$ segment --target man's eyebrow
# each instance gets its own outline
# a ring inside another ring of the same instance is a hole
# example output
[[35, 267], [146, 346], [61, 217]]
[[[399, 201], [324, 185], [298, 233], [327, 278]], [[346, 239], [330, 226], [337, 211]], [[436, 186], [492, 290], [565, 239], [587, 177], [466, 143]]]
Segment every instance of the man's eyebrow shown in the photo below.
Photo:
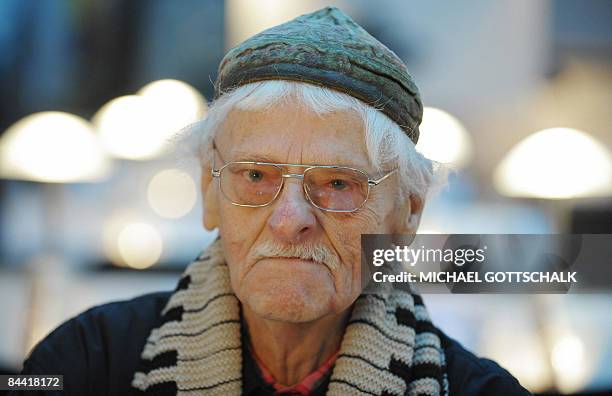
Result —
[[[229, 161], [249, 161], [258, 162], [281, 163], [285, 163], [284, 161], [280, 161], [276, 158], [272, 156], [267, 154], [246, 152], [240, 151], [236, 151], [231, 154], [232, 159]], [[354, 162], [354, 159], [345, 158], [344, 156], [339, 156], [338, 159], [332, 162], [328, 161], [319, 161], [316, 163], [305, 163], [300, 165], [333, 165], [351, 167], [361, 169], [366, 169], [368, 165], [366, 164], [358, 164]]]
[[234, 151], [231, 156], [233, 161], [244, 161], [265, 162], [278, 162], [273, 157], [266, 154]]

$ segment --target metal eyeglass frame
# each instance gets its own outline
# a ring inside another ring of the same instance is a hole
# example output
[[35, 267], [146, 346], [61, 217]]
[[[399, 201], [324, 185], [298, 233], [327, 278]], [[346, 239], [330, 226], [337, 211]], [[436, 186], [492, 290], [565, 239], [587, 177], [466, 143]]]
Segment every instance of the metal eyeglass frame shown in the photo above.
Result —
[[[306, 200], [315, 207], [321, 210], [329, 212], [348, 213], [354, 212], [360, 209], [368, 200], [371, 188], [378, 185], [383, 181], [396, 172], [398, 168], [393, 169], [378, 179], [371, 179], [367, 173], [359, 169], [345, 166], [327, 165], [313, 165], [263, 162], [255, 161], [234, 161], [227, 163], [218, 169], [215, 169], [215, 157], [213, 153], [213, 161], [211, 173], [212, 177], [219, 179], [219, 187], [225, 198], [233, 205], [241, 207], [250, 207], [254, 208], [267, 206], [271, 204], [276, 200], [283, 188], [285, 179], [288, 178], [296, 178], [302, 180], [302, 186]], [[362, 204], [354, 209], [350, 210], [343, 210], [324, 208], [314, 203], [310, 197], [304, 181], [304, 175], [309, 171], [316, 168], [337, 169], [346, 169], [354, 171], [364, 175], [367, 180], [368, 190], [365, 198]], [[221, 186], [220, 178], [222, 170], [232, 164], [268, 165], [277, 167], [281, 173], [281, 183], [274, 197], [267, 203], [258, 205], [240, 204], [235, 202], [226, 195]], [[306, 168], [302, 174], [288, 173], [284, 173], [282, 167], [297, 167]], [[213, 151], [219, 152], [213, 140]], [[219, 154], [220, 159], [225, 163], [220, 153]]]

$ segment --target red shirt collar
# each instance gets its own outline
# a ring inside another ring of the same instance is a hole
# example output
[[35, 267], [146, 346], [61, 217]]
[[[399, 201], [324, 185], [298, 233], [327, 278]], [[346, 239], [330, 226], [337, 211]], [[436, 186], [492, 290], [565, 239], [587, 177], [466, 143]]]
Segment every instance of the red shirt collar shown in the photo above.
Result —
[[255, 360], [265, 382], [272, 386], [275, 390], [275, 395], [292, 395], [309, 396], [314, 389], [324, 381], [331, 372], [338, 356], [340, 352], [339, 350], [327, 359], [318, 369], [311, 373], [295, 385], [289, 386], [282, 385], [276, 381], [261, 359], [254, 352], [253, 348], [249, 348], [251, 353]]

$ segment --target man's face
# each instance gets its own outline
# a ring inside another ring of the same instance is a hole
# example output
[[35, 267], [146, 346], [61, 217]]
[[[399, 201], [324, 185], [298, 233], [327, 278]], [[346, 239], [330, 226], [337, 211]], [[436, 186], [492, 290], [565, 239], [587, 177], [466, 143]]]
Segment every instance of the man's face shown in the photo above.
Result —
[[[214, 208], [226, 259], [229, 267], [232, 287], [239, 300], [260, 317], [287, 322], [308, 322], [330, 314], [339, 314], [349, 307], [361, 292], [360, 255], [360, 235], [367, 233], [393, 233], [392, 220], [394, 190], [397, 186], [397, 176], [393, 176], [371, 190], [368, 200], [362, 208], [352, 213], [335, 213], [323, 211], [313, 206], [305, 199], [301, 179], [288, 178], [276, 200], [268, 206], [256, 208], [233, 206], [222, 194], [216, 179], [206, 187], [214, 190], [205, 192], [206, 204]], [[277, 106], [266, 112], [231, 111], [215, 139], [218, 152], [215, 156], [218, 169], [222, 165], [220, 157], [225, 161], [255, 161], [297, 164], [342, 165], [364, 170], [372, 177], [377, 177], [369, 163], [365, 145], [363, 125], [358, 115], [351, 112], [342, 112], [321, 116], [290, 103]], [[321, 262], [290, 257], [270, 257], [266, 252], [279, 249], [304, 246], [321, 247], [331, 253], [332, 260]], [[302, 173], [304, 168], [288, 167], [286, 173]]]

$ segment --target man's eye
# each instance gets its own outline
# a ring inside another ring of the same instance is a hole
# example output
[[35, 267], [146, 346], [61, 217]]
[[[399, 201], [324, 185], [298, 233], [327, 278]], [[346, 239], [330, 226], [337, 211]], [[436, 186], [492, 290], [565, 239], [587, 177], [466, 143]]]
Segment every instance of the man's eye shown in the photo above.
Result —
[[248, 170], [246, 175], [248, 180], [252, 182], [258, 182], [262, 180], [264, 175], [263, 174], [261, 171], [255, 170]]
[[330, 184], [333, 189], [338, 190], [344, 190], [349, 187], [348, 186], [346, 182], [342, 180], [338, 179], [334, 179], [336, 180], [332, 180]]

